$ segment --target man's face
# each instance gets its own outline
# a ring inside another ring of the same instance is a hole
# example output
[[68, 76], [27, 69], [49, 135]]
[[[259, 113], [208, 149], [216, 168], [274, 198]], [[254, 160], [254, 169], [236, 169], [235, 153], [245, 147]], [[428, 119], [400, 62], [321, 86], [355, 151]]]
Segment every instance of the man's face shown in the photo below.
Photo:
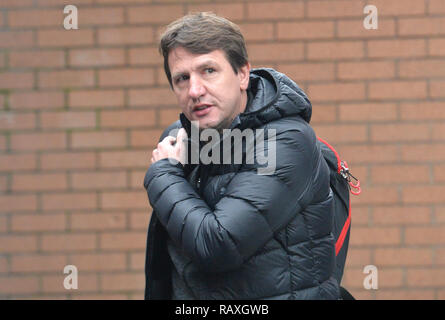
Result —
[[247, 100], [246, 90], [248, 86], [249, 79], [250, 65], [248, 64], [238, 70], [238, 75], [234, 71], [222, 50], [215, 50], [206, 54], [195, 54], [181, 47], [177, 47], [170, 52], [168, 58], [169, 67], [171, 72], [173, 89], [183, 113], [191, 121], [199, 121], [199, 129], [212, 128], [221, 129], [229, 127], [235, 117], [240, 113], [244, 111]]

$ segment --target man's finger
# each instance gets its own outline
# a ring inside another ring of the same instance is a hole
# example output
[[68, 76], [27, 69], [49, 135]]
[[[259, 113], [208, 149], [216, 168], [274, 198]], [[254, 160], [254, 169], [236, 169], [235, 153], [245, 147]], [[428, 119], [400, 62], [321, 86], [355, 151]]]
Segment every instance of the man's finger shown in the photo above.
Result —
[[176, 139], [178, 141], [184, 142], [184, 140], [186, 140], [188, 138], [186, 130], [183, 128], [181, 128], [178, 132]]

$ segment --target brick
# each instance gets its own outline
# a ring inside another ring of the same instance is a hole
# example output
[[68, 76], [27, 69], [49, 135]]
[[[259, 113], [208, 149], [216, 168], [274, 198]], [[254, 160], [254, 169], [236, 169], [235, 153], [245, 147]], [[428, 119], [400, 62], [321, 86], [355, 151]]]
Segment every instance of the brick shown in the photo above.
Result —
[[445, 81], [430, 81], [430, 96], [433, 98], [445, 97]]
[[8, 12], [8, 18], [9, 26], [12, 28], [37, 27], [51, 27], [60, 26], [63, 21], [64, 15], [62, 10], [49, 9], [39, 10], [25, 10], [12, 10]]
[[[413, 103], [401, 103], [400, 108], [401, 120], [432, 120], [445, 119], [445, 110], [443, 102], [415, 102]], [[421, 110], [421, 112], [418, 111]]]
[[17, 256], [11, 256], [11, 271], [14, 272], [62, 272], [66, 264], [67, 266], [67, 259], [65, 255], [49, 255], [31, 254], [33, 255]]
[[95, 209], [97, 204], [96, 199], [96, 194], [92, 193], [56, 193], [52, 194], [42, 194], [42, 210], [53, 210], [86, 209]]
[[430, 227], [407, 227], [405, 231], [405, 243], [409, 245], [411, 244], [416, 245], [439, 245], [445, 243], [445, 231], [443, 226], [432, 226]]
[[0, 111], [0, 126], [1, 130], [13, 130], [30, 129], [34, 129], [36, 125], [36, 117], [34, 113], [25, 113], [9, 112], [5, 111], [5, 112]]
[[36, 168], [37, 159], [34, 154], [0, 154], [0, 171], [6, 171], [8, 172], [15, 171], [32, 170]]
[[334, 143], [357, 142], [364, 142], [368, 140], [367, 127], [364, 125], [337, 125], [339, 124], [329, 125], [324, 124], [320, 125], [313, 126], [316, 133], [321, 137], [326, 137], [326, 139], [329, 139], [329, 143]]
[[17, 68], [33, 68], [56, 67], [65, 67], [65, 55], [63, 51], [59, 50], [40, 50], [38, 51], [22, 51], [10, 52], [9, 57], [9, 66]]
[[145, 193], [142, 187], [140, 191], [116, 192], [105, 192], [101, 193], [100, 197], [102, 208], [107, 209], [114, 209], [137, 208], [147, 208], [148, 201], [146, 191]]
[[303, 18], [304, 14], [304, 2], [291, 2], [276, 1], [272, 2], [265, 2], [247, 3], [247, 18], [250, 20], [255, 20], [276, 19], [278, 16], [281, 19], [290, 19]]
[[157, 23], [169, 23], [179, 18], [184, 14], [182, 6], [178, 5], [152, 5], [148, 6], [127, 7], [127, 14], [129, 24], [141, 23], [145, 23], [147, 22], [152, 24]]
[[402, 193], [402, 199], [404, 203], [414, 203], [418, 204], [437, 203], [441, 203], [445, 202], [443, 195], [445, 191], [445, 187], [440, 185], [437, 186], [426, 185], [422, 186], [407, 186], [403, 188]]
[[49, 150], [66, 149], [66, 135], [63, 133], [27, 133], [25, 134], [11, 134], [11, 149], [19, 151], [28, 151]]
[[37, 43], [39, 47], [61, 47], [59, 48], [71, 47], [86, 46], [94, 44], [94, 39], [93, 30], [89, 29], [84, 30], [80, 29], [78, 30], [73, 30], [69, 31], [65, 30], [41, 30], [37, 31]]
[[177, 101], [176, 97], [171, 89], [167, 88], [153, 88], [151, 89], [129, 89], [129, 102], [130, 106], [152, 106], [157, 107], [171, 105], [177, 106]]
[[[60, 0], [36, 0], [36, 5], [40, 7], [56, 6], [60, 7]], [[95, 1], [93, 0], [77, 0], [76, 3], [76, 5], [85, 4], [91, 4]]]
[[371, 125], [371, 132], [370, 130], [371, 141], [377, 142], [414, 141], [422, 141], [430, 139], [430, 129], [428, 124], [399, 124], [377, 124]]
[[428, 166], [414, 165], [402, 165], [389, 165], [388, 166], [380, 165], [380, 166], [371, 168], [371, 172], [372, 178], [373, 183], [383, 184], [406, 183], [422, 183], [422, 182], [426, 183], [430, 182], [430, 170]]
[[121, 271], [126, 269], [127, 261], [125, 253], [95, 253], [93, 254], [85, 253], [83, 254], [72, 254], [70, 257], [70, 262], [78, 268], [79, 272], [100, 271]]
[[445, 139], [445, 124], [441, 123], [439, 124], [432, 124], [432, 139], [435, 141], [441, 141]]
[[130, 256], [130, 270], [137, 270], [141, 271], [144, 270], [145, 266], [145, 254], [143, 253], [131, 253]]
[[285, 74], [293, 80], [297, 82], [323, 80], [334, 80], [335, 76], [335, 68], [333, 63], [309, 63], [305, 63], [291, 64], [279, 64], [277, 69]]
[[334, 22], [328, 21], [321, 22], [278, 22], [277, 27], [277, 33], [278, 39], [315, 39], [332, 38], [334, 35]]
[[441, 56], [445, 55], [445, 39], [441, 38], [433, 38], [428, 40], [429, 47], [429, 55], [432, 56]]
[[64, 233], [66, 234], [42, 234], [41, 245], [43, 251], [54, 252], [63, 252], [84, 251], [88, 251], [96, 249], [96, 235], [94, 234], [86, 233], [70, 234]]
[[25, 215], [23, 214], [19, 215], [17, 214], [11, 217], [11, 230], [14, 232], [23, 232], [46, 231], [64, 231], [65, 229], [66, 222], [64, 214], [29, 214]]
[[157, 145], [159, 138], [162, 134], [164, 130], [156, 129], [149, 129], [147, 130], [131, 130], [130, 135], [131, 146], [134, 147], [153, 147]]
[[104, 28], [98, 29], [97, 34], [98, 44], [103, 45], [119, 45], [142, 44], [146, 44], [154, 42], [154, 33], [153, 28], [149, 27], [122, 27], [120, 28]]
[[[42, 277], [42, 293], [55, 293], [66, 294], [67, 290], [64, 286], [64, 280], [66, 276], [61, 270], [60, 275], [47, 275]], [[93, 274], [83, 274], [78, 269], [78, 289], [73, 290], [71, 291], [78, 292], [92, 292], [97, 291], [99, 287], [98, 283], [98, 279], [97, 275]]]
[[9, 272], [9, 268], [10, 269], [8, 265], [9, 265], [8, 261], [9, 259], [5, 257], [7, 256], [4, 256], [0, 257], [0, 273], [5, 273]]
[[181, 110], [177, 109], [163, 109], [161, 110], [160, 111], [160, 118], [159, 125], [163, 127], [166, 127], [179, 120], [179, 115], [181, 112]]
[[40, 91], [38, 92], [12, 92], [9, 97], [9, 105], [11, 109], [30, 109], [34, 110], [49, 109], [59, 108], [63, 107], [64, 103], [64, 98], [63, 93], [57, 92], [46, 92]]
[[0, 247], [2, 254], [12, 253], [14, 254], [19, 253], [30, 252], [34, 252], [37, 248], [37, 237], [33, 235], [0, 235]]
[[68, 102], [70, 107], [76, 108], [81, 107], [92, 107], [96, 108], [105, 107], [120, 107], [124, 106], [124, 94], [123, 90], [78, 90], [74, 91], [70, 91], [68, 98]]
[[434, 265], [442, 266], [445, 265], [445, 249], [441, 248], [437, 248], [435, 251], [435, 258]]
[[343, 159], [347, 159], [349, 165], [355, 164], [372, 163], [383, 163], [394, 162], [399, 159], [399, 155], [398, 148], [392, 145], [355, 145], [348, 146], [338, 145], [337, 152], [342, 155]]
[[320, 105], [313, 105], [311, 123], [315, 124], [320, 123], [326, 123], [333, 122], [337, 119], [336, 112], [337, 109], [335, 105], [318, 104]]
[[154, 71], [150, 68], [139, 68], [135, 69], [115, 69], [103, 70], [99, 71], [99, 83], [101, 87], [110, 86], [116, 86], [120, 87], [125, 86], [150, 85], [154, 84]]
[[102, 128], [119, 128], [138, 127], [142, 127], [153, 126], [155, 123], [155, 110], [126, 110], [124, 111], [102, 111], [100, 115], [100, 124]]
[[118, 7], [109, 7], [111, 8], [103, 7], [98, 8], [82, 8], [81, 13], [79, 16], [79, 24], [83, 26], [93, 26], [114, 25], [118, 25], [123, 24], [124, 20], [124, 8]]
[[123, 49], [77, 49], [69, 51], [69, 65], [74, 67], [97, 66], [110, 66], [125, 65], [125, 53]]
[[71, 70], [67, 71], [56, 71], [40, 72], [38, 81], [41, 88], [75, 88], [90, 87], [94, 86], [95, 81], [94, 76], [94, 72], [90, 70]]
[[31, 293], [37, 293], [39, 290], [39, 278], [36, 276], [12, 276], [8, 275], [7, 277], [0, 277], [0, 294], [5, 294], [9, 295]]
[[339, 20], [337, 23], [337, 36], [340, 38], [354, 38], [369, 39], [383, 37], [391, 37], [395, 36], [396, 24], [394, 19], [378, 19], [378, 29], [374, 29], [368, 30], [363, 25], [363, 19], [357, 20]]
[[38, 173], [36, 174], [14, 174], [12, 177], [12, 182], [11, 187], [12, 191], [38, 191], [59, 190], [63, 190], [67, 188], [67, 179], [65, 174], [53, 173]]
[[434, 287], [439, 288], [445, 286], [445, 269], [419, 268], [414, 269], [407, 269], [407, 285], [411, 287]]
[[7, 72], [3, 72], [5, 73], [0, 73], [0, 87], [3, 89], [30, 89], [34, 86], [34, 81], [33, 74], [28, 72], [29, 73]]
[[[131, 230], [138, 230], [143, 231], [147, 230], [148, 225], [150, 220], [150, 214], [147, 212], [144, 212], [140, 213], [131, 213], [130, 216], [130, 226]], [[143, 184], [138, 184], [141, 185]]]
[[417, 17], [415, 18], [402, 18], [398, 19], [398, 31], [399, 35], [404, 36], [410, 36], [419, 35], [427, 36], [441, 35], [445, 34], [445, 18], [441, 17], [427, 17], [423, 18]]
[[432, 256], [432, 249], [422, 249], [400, 248], [376, 248], [374, 255], [376, 265], [381, 266], [421, 266], [429, 264], [432, 264], [433, 259]]
[[73, 132], [71, 136], [71, 147], [76, 149], [79, 148], [122, 148], [126, 146], [127, 142], [126, 133], [123, 131], [96, 131], [94, 132]]
[[129, 61], [130, 65], [154, 65], [163, 66], [163, 58], [160, 54], [157, 47], [150, 47], [146, 48], [128, 48], [129, 56]]
[[71, 176], [71, 185], [73, 189], [87, 189], [91, 190], [98, 189], [102, 190], [111, 189], [122, 188], [126, 187], [127, 183], [127, 176], [125, 171], [119, 171], [115, 172], [91, 172], [73, 173]]
[[406, 0], [402, 3], [397, 0], [373, 0], [371, 3], [377, 7], [379, 16], [388, 16], [386, 15], [397, 16], [407, 15], [424, 14], [426, 11], [425, 4], [423, 1], [413, 0]]
[[0, 207], [2, 208], [2, 212], [11, 212], [28, 211], [32, 211], [37, 209], [37, 200], [35, 195], [17, 195], [14, 194], [10, 195], [0, 195]]
[[431, 300], [435, 299], [435, 294], [434, 290], [421, 289], [415, 290], [417, 289], [404, 289], [396, 290], [390, 289], [392, 290], [378, 290], [376, 293], [376, 299], [379, 300]]
[[425, 161], [445, 161], [445, 144], [432, 143], [430, 144], [422, 144], [402, 145], [401, 149], [401, 153], [402, 161], [424, 162]]
[[309, 98], [313, 101], [335, 101], [356, 100], [365, 98], [365, 89], [364, 84], [358, 83], [332, 83], [330, 84], [310, 84], [307, 91]]
[[42, 112], [40, 116], [40, 124], [42, 128], [47, 129], [51, 129], [88, 128], [96, 128], [96, 116], [95, 112]]
[[271, 43], [269, 44], [253, 44], [249, 45], [247, 49], [249, 53], [249, 60], [258, 62], [259, 61], [279, 62], [283, 61], [302, 60], [304, 53], [303, 43]]
[[258, 41], [272, 40], [274, 37], [274, 25], [271, 23], [240, 23], [238, 25], [241, 31], [246, 42], [254, 41]]
[[90, 169], [95, 168], [96, 158], [95, 153], [91, 152], [68, 152], [64, 153], [45, 153], [40, 156], [40, 163], [41, 169], [46, 170], [69, 169]]
[[[28, 48], [33, 46], [34, 42], [33, 31], [2, 31], [0, 34], [0, 48], [5, 48], [9, 49], [16, 48]], [[3, 7], [3, 1], [2, 4]]]
[[375, 225], [416, 225], [429, 224], [431, 221], [431, 210], [427, 207], [423, 207], [417, 206], [413, 207], [401, 206], [388, 206], [380, 207], [374, 207], [373, 211], [372, 218]]
[[315, 18], [338, 17], [360, 17], [363, 15], [364, 1], [335, 0], [333, 1], [312, 1], [307, 4], [307, 18]]
[[445, 62], [442, 60], [415, 60], [411, 61], [399, 61], [399, 76], [402, 78], [417, 78], [421, 77], [424, 78], [441, 77], [445, 76]]
[[100, 239], [101, 249], [104, 250], [122, 250], [122, 249], [134, 251], [136, 249], [145, 249], [146, 243], [146, 232], [105, 232], [101, 234]]
[[388, 58], [411, 57], [418, 57], [425, 56], [426, 52], [426, 47], [425, 40], [421, 39], [411, 39], [407, 40], [403, 39], [392, 39], [390, 40], [369, 40], [367, 48], [368, 52], [368, 57], [373, 58]]
[[369, 83], [369, 99], [417, 99], [426, 98], [427, 92], [427, 86], [426, 82], [420, 81], [386, 81], [382, 82], [373, 82]]
[[397, 108], [396, 104], [392, 103], [353, 103], [349, 104], [339, 104], [339, 119], [342, 121], [374, 121], [389, 121], [397, 119]]
[[393, 62], [385, 61], [375, 61], [371, 62], [346, 62], [338, 63], [338, 79], [343, 80], [366, 79], [378, 79], [393, 78], [395, 75], [395, 66]]
[[328, 60], [353, 59], [364, 57], [364, 43], [361, 41], [322, 41], [320, 42], [311, 42], [307, 43], [307, 59], [323, 60], [327, 59]]
[[[130, 177], [130, 184], [131, 188], [137, 189], [141, 188], [142, 185], [143, 187], [143, 181], [147, 170], [143, 169], [141, 170], [136, 170], [131, 172]], [[146, 213], [145, 210], [144, 213]]]
[[445, 4], [443, 1], [439, 0], [430, 0], [428, 4], [428, 12], [431, 14], [436, 14], [445, 13]]
[[71, 224], [70, 223], [71, 230], [80, 231], [90, 230], [93, 231], [116, 230], [120, 230], [125, 229], [126, 225], [126, 213], [102, 212], [87, 213], [77, 212], [72, 213], [70, 218]]
[[127, 273], [119, 274], [121, 273], [116, 273], [109, 275], [104, 274], [101, 278], [101, 286], [102, 290], [110, 291], [135, 290], [144, 290], [145, 286], [144, 274], [141, 272], [137, 273]]
[[353, 198], [353, 203], [356, 205], [374, 204], [372, 205], [381, 204], [395, 204], [400, 202], [398, 188], [393, 186], [380, 186], [372, 187], [368, 186], [362, 188], [362, 191], [359, 197]]
[[356, 227], [352, 233], [351, 231], [350, 245], [354, 247], [357, 246], [371, 246], [392, 245], [396, 245], [400, 244], [401, 240], [401, 236], [400, 229], [396, 227], [387, 227], [383, 228], [381, 227], [377, 228], [365, 227]]
[[6, 8], [7, 7], [11, 8], [26, 7], [32, 7], [33, 5], [33, 0], [25, 0], [18, 2], [14, 0], [2, 0], [2, 7]]
[[435, 165], [433, 171], [434, 169], [434, 181], [437, 182], [444, 182], [445, 180], [445, 165]]
[[[188, 7], [188, 12], [206, 12], [210, 11], [216, 14], [232, 21], [243, 20], [244, 16], [243, 11], [244, 13], [243, 3], [213, 3], [211, 4], [190, 4]], [[178, 18], [181, 14], [176, 13], [178, 16], [172, 19]]]

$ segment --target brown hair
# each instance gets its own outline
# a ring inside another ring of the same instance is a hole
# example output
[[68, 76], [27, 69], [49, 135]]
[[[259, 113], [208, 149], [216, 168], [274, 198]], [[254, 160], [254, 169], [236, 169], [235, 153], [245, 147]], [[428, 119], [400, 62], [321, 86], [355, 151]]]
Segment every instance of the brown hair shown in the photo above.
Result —
[[168, 63], [168, 56], [170, 51], [177, 47], [182, 47], [195, 54], [203, 54], [208, 53], [214, 50], [221, 49], [225, 54], [236, 75], [239, 68], [245, 65], [248, 61], [248, 57], [246, 48], [244, 38], [238, 26], [230, 21], [211, 12], [190, 13], [168, 25], [160, 40], [159, 50], [164, 59], [164, 70], [171, 86], [172, 86], [171, 74]]

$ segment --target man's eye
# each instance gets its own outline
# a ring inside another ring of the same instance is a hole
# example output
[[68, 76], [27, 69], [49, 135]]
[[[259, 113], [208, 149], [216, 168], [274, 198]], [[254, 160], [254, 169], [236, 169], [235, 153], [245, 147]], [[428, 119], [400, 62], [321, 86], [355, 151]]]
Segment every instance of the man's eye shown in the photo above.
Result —
[[211, 68], [207, 68], [204, 70], [208, 73], [212, 73], [216, 70], [212, 68]]
[[181, 83], [179, 82], [184, 81], [188, 79], [188, 76], [184, 75], [177, 77], [175, 81], [177, 83]]

